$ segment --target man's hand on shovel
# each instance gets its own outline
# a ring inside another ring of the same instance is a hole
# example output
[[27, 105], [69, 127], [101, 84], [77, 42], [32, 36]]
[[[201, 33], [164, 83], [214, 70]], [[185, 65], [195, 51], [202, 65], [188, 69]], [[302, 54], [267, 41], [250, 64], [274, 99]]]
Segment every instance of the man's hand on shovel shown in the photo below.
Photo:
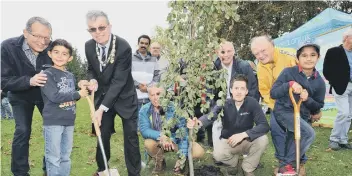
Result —
[[102, 115], [103, 115], [104, 110], [99, 108], [99, 109], [95, 111], [94, 116], [95, 120], [96, 119], [98, 126], [101, 126]]

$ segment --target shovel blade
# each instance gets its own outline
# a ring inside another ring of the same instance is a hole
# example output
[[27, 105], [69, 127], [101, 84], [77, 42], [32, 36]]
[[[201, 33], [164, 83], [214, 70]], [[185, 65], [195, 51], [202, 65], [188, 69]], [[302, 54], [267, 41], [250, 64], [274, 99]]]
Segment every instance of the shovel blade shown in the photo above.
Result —
[[[110, 176], [120, 176], [117, 169], [109, 169], [110, 173]], [[97, 173], [100, 175], [98, 176], [109, 176], [108, 170], [106, 170], [102, 172]]]

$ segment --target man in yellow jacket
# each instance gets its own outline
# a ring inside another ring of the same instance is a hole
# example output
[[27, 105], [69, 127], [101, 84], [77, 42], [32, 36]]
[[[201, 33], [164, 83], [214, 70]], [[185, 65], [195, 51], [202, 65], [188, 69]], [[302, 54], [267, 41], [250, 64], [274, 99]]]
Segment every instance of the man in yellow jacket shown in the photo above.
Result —
[[[277, 79], [283, 69], [287, 67], [291, 67], [297, 65], [296, 52], [294, 49], [286, 48], [281, 48], [275, 47], [273, 42], [270, 37], [265, 35], [266, 36], [259, 36], [252, 39], [250, 44], [252, 53], [256, 58], [259, 61], [257, 67], [257, 72], [259, 91], [262, 97], [262, 102], [268, 106], [272, 110], [273, 110], [275, 102], [270, 96], [270, 91], [274, 83]], [[273, 116], [273, 113], [271, 113], [270, 123], [272, 140], [274, 144], [276, 150], [275, 155], [278, 160], [282, 160], [285, 155], [283, 151], [284, 147], [278, 147], [284, 145], [285, 145], [286, 134], [283, 128], [278, 124]], [[279, 168], [275, 168], [274, 173], [276, 174]], [[300, 171], [304, 171], [304, 168], [301, 167]]]

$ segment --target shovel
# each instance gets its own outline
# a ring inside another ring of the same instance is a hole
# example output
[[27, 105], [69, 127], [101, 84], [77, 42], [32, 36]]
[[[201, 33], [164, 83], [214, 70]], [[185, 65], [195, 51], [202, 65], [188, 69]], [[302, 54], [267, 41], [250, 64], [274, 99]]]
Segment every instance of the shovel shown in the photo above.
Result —
[[93, 121], [95, 130], [96, 132], [96, 136], [98, 137], [98, 141], [101, 151], [103, 157], [104, 163], [106, 170], [102, 172], [98, 172], [99, 176], [120, 176], [117, 169], [110, 169], [108, 168], [107, 159], [105, 153], [104, 147], [102, 141], [100, 127], [99, 127], [96, 119], [94, 116], [95, 111], [94, 100], [94, 92], [96, 91], [92, 91], [91, 95], [86, 97], [88, 102], [91, 114], [91, 117]]
[[294, 108], [294, 133], [296, 149], [296, 172], [299, 173], [300, 165], [300, 157], [301, 159], [300, 150], [300, 141], [301, 137], [300, 130], [300, 106], [302, 102], [302, 100], [300, 99], [297, 104], [296, 101], [293, 95], [293, 90], [291, 87], [289, 90], [289, 95]]

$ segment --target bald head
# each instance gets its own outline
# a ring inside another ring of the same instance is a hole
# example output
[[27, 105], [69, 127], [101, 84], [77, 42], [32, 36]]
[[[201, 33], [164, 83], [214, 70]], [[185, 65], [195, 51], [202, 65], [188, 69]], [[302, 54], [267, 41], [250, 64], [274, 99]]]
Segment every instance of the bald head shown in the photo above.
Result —
[[153, 42], [150, 46], [150, 51], [151, 55], [155, 57], [159, 57], [160, 56], [161, 46], [158, 42]]
[[221, 61], [221, 63], [227, 66], [231, 65], [233, 61], [235, 52], [233, 43], [228, 41], [224, 41], [220, 44], [220, 48], [218, 50], [218, 55]]
[[261, 36], [255, 37], [251, 40], [250, 45], [252, 53], [256, 58], [260, 62], [263, 64], [267, 64], [273, 62], [274, 58], [274, 44], [272, 40], [269, 36], [265, 35], [263, 36]]

